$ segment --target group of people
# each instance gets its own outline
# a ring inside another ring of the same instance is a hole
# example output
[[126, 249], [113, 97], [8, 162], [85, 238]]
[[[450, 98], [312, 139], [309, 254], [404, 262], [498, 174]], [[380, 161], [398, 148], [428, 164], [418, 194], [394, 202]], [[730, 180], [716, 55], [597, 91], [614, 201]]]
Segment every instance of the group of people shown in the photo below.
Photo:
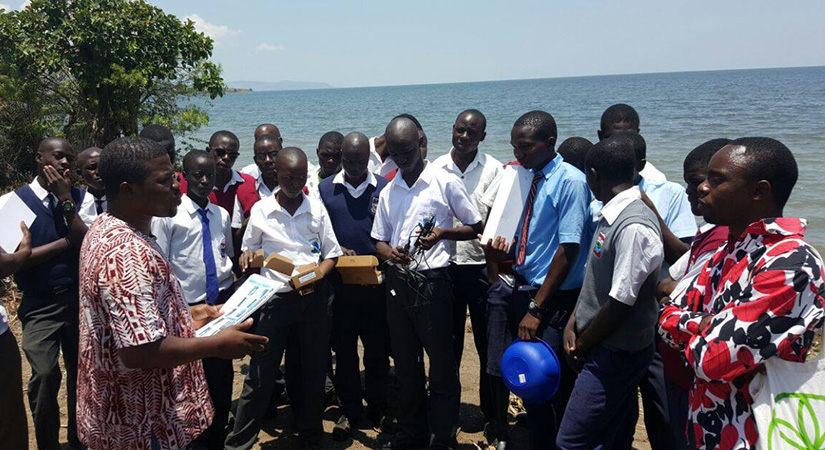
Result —
[[[545, 340], [562, 360], [559, 390], [549, 403], [524, 402], [531, 449], [631, 448], [641, 392], [646, 429], [652, 449], [753, 449], [758, 441], [748, 385], [768, 357], [803, 362], [824, 316], [825, 274], [818, 252], [804, 241], [805, 220], [782, 215], [799, 173], [789, 148], [773, 138], [712, 139], [691, 150], [683, 160], [685, 188], [668, 180], [649, 161], [637, 111], [619, 103], [602, 114], [597, 143], [575, 136], [558, 145], [556, 122], [549, 112], [531, 111], [516, 119], [510, 134], [514, 160], [503, 164], [482, 149], [488, 119], [476, 108], [460, 112], [452, 126], [452, 149], [430, 162], [427, 158], [427, 135], [410, 113], [393, 117], [380, 137], [332, 131], [320, 137], [315, 167], [300, 148], [284, 146], [279, 128], [262, 123], [254, 132], [254, 164], [236, 171], [240, 139], [231, 131], [214, 132], [206, 149], [187, 152], [177, 172], [175, 139], [166, 127], [148, 124], [139, 135], [77, 153], [64, 138], [45, 138], [36, 152], [37, 177], [14, 193], [37, 215], [15, 253], [0, 254], [2, 276], [13, 274], [23, 297], [18, 313], [23, 326], [23, 349], [33, 371], [27, 388], [38, 449], [58, 449], [60, 353], [66, 369], [69, 444], [80, 449], [251, 449], [264, 423], [282, 402], [289, 402], [302, 449], [320, 449], [329, 378], [341, 411], [332, 438], [346, 441], [365, 418], [387, 435], [384, 449], [455, 448], [460, 421], [460, 372], [468, 312], [480, 365], [478, 393], [488, 441], [498, 450], [509, 448], [509, 393], [502, 377], [501, 357], [513, 340]], [[28, 448], [20, 356], [0, 306], [0, 397], [0, 438], [3, 448]], [[194, 331], [221, 314], [220, 307], [251, 272], [258, 272], [284, 286], [252, 319], [199, 339]], [[507, 170], [529, 171], [532, 179], [515, 236], [480, 239]], [[340, 256], [372, 255], [382, 262], [384, 285], [345, 285], [335, 269]], [[260, 253], [290, 258], [295, 267], [317, 263], [321, 277], [310, 290], [295, 290], [287, 274], [254, 264]], [[231, 412], [234, 371], [231, 360], [251, 355], [237, 407]], [[364, 387], [360, 375], [358, 339], [363, 343]], [[71, 185], [75, 170], [87, 189]]]

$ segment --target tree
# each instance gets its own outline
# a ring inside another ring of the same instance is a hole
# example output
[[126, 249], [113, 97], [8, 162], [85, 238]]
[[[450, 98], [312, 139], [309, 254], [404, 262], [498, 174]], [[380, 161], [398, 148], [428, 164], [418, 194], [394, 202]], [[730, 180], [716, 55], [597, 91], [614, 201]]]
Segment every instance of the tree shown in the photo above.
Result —
[[[101, 147], [119, 136], [136, 134], [141, 123], [163, 123], [177, 132], [188, 132], [209, 122], [205, 111], [186, 99], [196, 96], [207, 96], [212, 99], [223, 95], [225, 89], [219, 66], [209, 60], [214, 45], [210, 38], [195, 30], [192, 21], [183, 22], [142, 0], [33, 0], [26, 10], [0, 14], [0, 146], [4, 145], [3, 132], [8, 133], [10, 114], [17, 120], [34, 114], [31, 132], [41, 138], [44, 134], [61, 134], [80, 147], [95, 145]], [[0, 147], [3, 152], [15, 150]]]

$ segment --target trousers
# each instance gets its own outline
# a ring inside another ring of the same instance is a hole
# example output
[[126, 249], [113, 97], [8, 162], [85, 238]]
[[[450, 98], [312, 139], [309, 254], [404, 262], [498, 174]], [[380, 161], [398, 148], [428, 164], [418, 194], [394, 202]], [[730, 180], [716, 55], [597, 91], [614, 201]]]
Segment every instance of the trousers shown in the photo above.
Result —
[[0, 442], [4, 448], [11, 450], [28, 450], [28, 428], [23, 396], [21, 356], [18, 349], [17, 342], [11, 329], [0, 334], [0, 372], [0, 396], [3, 400], [3, 406], [0, 410]]
[[58, 401], [58, 395], [62, 380], [62, 373], [58, 364], [61, 352], [66, 370], [67, 412], [68, 417], [67, 434], [69, 443], [79, 444], [76, 428], [76, 389], [79, 331], [78, 325], [79, 311], [79, 291], [76, 285], [60, 293], [42, 297], [24, 296], [18, 311], [23, 327], [23, 349], [32, 371], [28, 386], [28, 396], [34, 424], [36, 440], [39, 450], [59, 450], [60, 411]]
[[[457, 367], [452, 345], [453, 335], [453, 295], [449, 274], [446, 268], [429, 270], [410, 275], [389, 267], [386, 283], [387, 295], [387, 318], [398, 386], [398, 419], [400, 437], [418, 440], [431, 440], [431, 445], [454, 446], [457, 427], [461, 389]], [[427, 395], [422, 350], [426, 352], [430, 361], [429, 380], [429, 396]]]

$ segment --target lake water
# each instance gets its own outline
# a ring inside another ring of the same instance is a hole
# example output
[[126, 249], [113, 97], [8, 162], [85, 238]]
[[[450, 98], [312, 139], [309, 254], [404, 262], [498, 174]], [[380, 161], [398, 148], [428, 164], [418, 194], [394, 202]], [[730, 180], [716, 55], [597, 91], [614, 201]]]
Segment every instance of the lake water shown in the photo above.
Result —
[[514, 121], [525, 111], [540, 109], [550, 112], [558, 122], [559, 142], [570, 136], [583, 136], [595, 142], [601, 112], [613, 103], [627, 103], [635, 107], [641, 118], [641, 131], [648, 144], [648, 159], [672, 181], [682, 183], [681, 172], [683, 158], [692, 148], [709, 139], [718, 137], [767, 136], [781, 140], [793, 151], [800, 168], [800, 177], [785, 213], [809, 219], [808, 241], [825, 250], [825, 190], [822, 185], [825, 168], [825, 67], [607, 76], [388, 87], [244, 93], [227, 94], [209, 105], [210, 125], [201, 129], [192, 137], [203, 142], [216, 130], [228, 129], [236, 133], [242, 142], [238, 167], [252, 162], [253, 131], [260, 122], [272, 122], [279, 126], [286, 145], [297, 146], [305, 150], [314, 162], [318, 138], [326, 131], [361, 131], [370, 136], [381, 134], [389, 119], [402, 112], [412, 113], [420, 120], [429, 138], [430, 160], [447, 152], [451, 145], [451, 127], [458, 113], [465, 108], [478, 108], [488, 117], [487, 137], [481, 147], [504, 162], [513, 159], [509, 139], [509, 131]]

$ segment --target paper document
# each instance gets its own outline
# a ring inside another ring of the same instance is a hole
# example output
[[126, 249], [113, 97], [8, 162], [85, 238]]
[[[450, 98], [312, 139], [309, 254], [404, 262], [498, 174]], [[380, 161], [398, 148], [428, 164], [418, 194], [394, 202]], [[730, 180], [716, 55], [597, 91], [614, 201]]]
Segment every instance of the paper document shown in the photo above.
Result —
[[23, 236], [22, 230], [20, 228], [20, 221], [24, 222], [27, 227], [31, 226], [36, 217], [35, 213], [29, 208], [17, 194], [10, 192], [0, 198], [0, 246], [6, 253], [13, 253], [17, 248]]
[[223, 314], [196, 331], [196, 337], [205, 337], [214, 335], [224, 328], [240, 323], [248, 318], [256, 311], [270, 300], [283, 287], [284, 283], [266, 278], [257, 274], [253, 274], [244, 282], [221, 308]]
[[515, 236], [531, 185], [534, 173], [520, 166], [507, 166], [501, 176], [501, 181], [492, 207], [488, 216], [486, 224], [481, 240], [483, 244], [499, 236], [506, 238], [509, 245]]

